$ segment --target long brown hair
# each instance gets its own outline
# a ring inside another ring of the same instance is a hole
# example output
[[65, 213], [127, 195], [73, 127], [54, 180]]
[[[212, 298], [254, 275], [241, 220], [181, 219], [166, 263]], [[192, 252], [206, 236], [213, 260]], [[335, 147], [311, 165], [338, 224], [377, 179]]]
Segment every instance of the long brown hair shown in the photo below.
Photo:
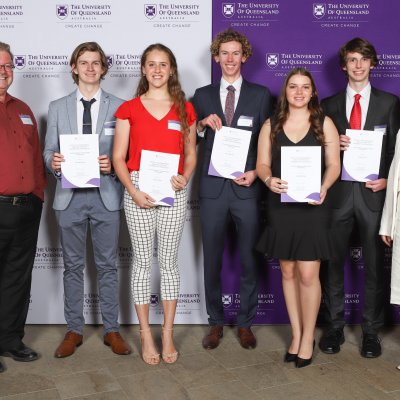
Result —
[[321, 107], [320, 107], [315, 83], [310, 72], [301, 67], [300, 68], [296, 68], [289, 72], [286, 78], [279, 97], [273, 119], [273, 124], [271, 124], [271, 140], [274, 144], [277, 135], [287, 120], [289, 112], [289, 106], [286, 95], [286, 88], [291, 77], [298, 74], [308, 77], [310, 80], [312, 88], [312, 96], [310, 101], [308, 104], [308, 109], [310, 112], [309, 121], [317, 139], [319, 141], [324, 145], [324, 135], [322, 123], [323, 123], [323, 112]]
[[[189, 134], [189, 129], [188, 118], [185, 106], [186, 100], [185, 94], [182, 89], [179, 81], [177, 64], [175, 56], [169, 48], [162, 44], [157, 43], [148, 46], [144, 51], [141, 57], [141, 68], [144, 67], [148, 55], [151, 51], [156, 50], [164, 52], [168, 56], [171, 68], [171, 75], [168, 81], [168, 91], [176, 107], [178, 116], [181, 124], [181, 131], [186, 138]], [[142, 75], [136, 91], [136, 97], [146, 93], [149, 89], [149, 85], [146, 76]]]

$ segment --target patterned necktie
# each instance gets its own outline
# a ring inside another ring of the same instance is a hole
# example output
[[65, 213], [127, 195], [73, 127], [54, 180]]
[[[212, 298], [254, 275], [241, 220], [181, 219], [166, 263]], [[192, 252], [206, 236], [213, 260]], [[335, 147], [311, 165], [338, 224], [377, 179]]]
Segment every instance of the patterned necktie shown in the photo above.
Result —
[[82, 133], [85, 134], [92, 134], [92, 128], [91, 109], [91, 105], [97, 100], [94, 98], [89, 101], [85, 100], [81, 98], [84, 107], [83, 120], [83, 124]]
[[351, 112], [349, 124], [351, 129], [360, 130], [361, 128], [361, 109], [360, 102], [361, 95], [357, 93], [354, 97], [354, 104]]
[[235, 97], [235, 90], [234, 86], [230, 85], [227, 87], [228, 93], [226, 98], [225, 109], [225, 117], [227, 125], [227, 126], [231, 126], [231, 125], [233, 118], [234, 113]]

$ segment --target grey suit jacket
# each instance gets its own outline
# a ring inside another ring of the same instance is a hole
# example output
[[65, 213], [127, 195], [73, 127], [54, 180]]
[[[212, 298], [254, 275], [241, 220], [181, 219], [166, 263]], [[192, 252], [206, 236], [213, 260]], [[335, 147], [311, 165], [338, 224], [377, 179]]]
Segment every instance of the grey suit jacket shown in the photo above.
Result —
[[[47, 169], [57, 178], [57, 183], [53, 206], [54, 210], [65, 210], [68, 206], [75, 190], [81, 189], [66, 189], [61, 187], [61, 179], [54, 172], [51, 167], [51, 163], [54, 152], [60, 152], [59, 137], [60, 134], [75, 134], [78, 132], [76, 104], [76, 91], [68, 95], [50, 103], [49, 108], [47, 124], [47, 129], [45, 141], [45, 148], [43, 154]], [[106, 135], [104, 128], [106, 123], [115, 122], [115, 112], [124, 100], [116, 97], [102, 90], [96, 132], [99, 136], [99, 155], [106, 154], [111, 158], [114, 139], [114, 135]], [[115, 211], [122, 208], [122, 202], [123, 188], [115, 174], [111, 174], [107, 175], [101, 174], [99, 191], [102, 200], [106, 208], [110, 211]]]

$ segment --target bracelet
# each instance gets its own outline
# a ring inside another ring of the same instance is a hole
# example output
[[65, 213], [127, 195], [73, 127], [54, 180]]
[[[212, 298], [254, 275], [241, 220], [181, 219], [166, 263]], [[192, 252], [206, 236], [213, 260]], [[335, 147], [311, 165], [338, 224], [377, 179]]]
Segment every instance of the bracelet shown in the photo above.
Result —
[[269, 176], [263, 181], [266, 186], [267, 184], [267, 183], [271, 178], [271, 176]]

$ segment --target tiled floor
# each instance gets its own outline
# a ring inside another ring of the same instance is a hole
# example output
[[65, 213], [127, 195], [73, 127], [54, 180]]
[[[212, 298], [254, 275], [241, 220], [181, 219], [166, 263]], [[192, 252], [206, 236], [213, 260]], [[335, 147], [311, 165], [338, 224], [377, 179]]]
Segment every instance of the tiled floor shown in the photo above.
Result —
[[[123, 326], [121, 332], [133, 346], [134, 354], [127, 356], [116, 356], [102, 342], [101, 327], [86, 327], [84, 343], [73, 356], [65, 359], [54, 359], [53, 352], [66, 331], [64, 326], [28, 326], [25, 343], [42, 353], [38, 361], [30, 363], [19, 363], [7, 358], [2, 358], [8, 370], [0, 375], [0, 400], [54, 400], [58, 399], [95, 400], [159, 399], [172, 400], [188, 399], [199, 400], [219, 399], [318, 400], [345, 400], [400, 399], [400, 372], [395, 367], [400, 361], [400, 327], [387, 329], [382, 333], [383, 355], [377, 359], [364, 359], [359, 355], [360, 327], [349, 327], [345, 329], [346, 341], [339, 354], [328, 356], [316, 349], [312, 366], [296, 370], [293, 365], [284, 364], [282, 360], [290, 335], [289, 326], [255, 326], [254, 331], [258, 339], [258, 347], [254, 350], [243, 350], [236, 340], [236, 329], [227, 327], [220, 347], [211, 351], [204, 351], [201, 346], [201, 340], [208, 327], [202, 326], [177, 326], [175, 330], [176, 343], [180, 353], [178, 363], [171, 365], [147, 366], [140, 358], [138, 326]], [[160, 327], [155, 327], [154, 331], [159, 344]], [[322, 332], [318, 329], [316, 335], [317, 340]]]

